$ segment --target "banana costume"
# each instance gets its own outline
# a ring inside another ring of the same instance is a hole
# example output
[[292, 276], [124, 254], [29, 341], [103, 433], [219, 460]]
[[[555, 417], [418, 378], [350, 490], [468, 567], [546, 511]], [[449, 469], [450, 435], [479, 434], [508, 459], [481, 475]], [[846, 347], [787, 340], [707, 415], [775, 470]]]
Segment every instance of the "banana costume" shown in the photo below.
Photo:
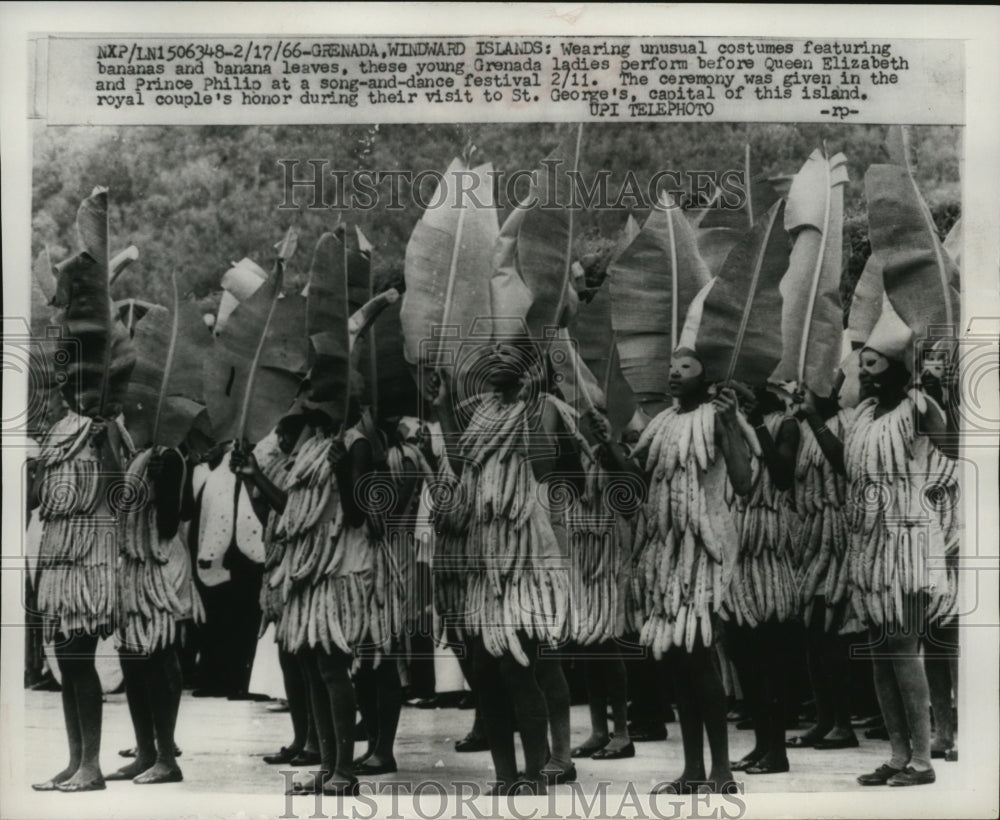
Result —
[[443, 475], [452, 491], [452, 498], [439, 498], [436, 507], [437, 533], [435, 558], [436, 605], [441, 616], [453, 616], [467, 633], [480, 634], [489, 653], [496, 657], [510, 652], [522, 665], [529, 665], [517, 632], [554, 645], [563, 642], [568, 636], [570, 600], [566, 526], [557, 517], [554, 522], [549, 499], [568, 490], [556, 482], [537, 482], [529, 460], [532, 432], [528, 425], [540, 402], [552, 403], [571, 432], [576, 430], [575, 413], [568, 405], [546, 393], [528, 402], [521, 400], [505, 405], [495, 394], [481, 400], [460, 440], [459, 451], [466, 464], [458, 480], [443, 461]]
[[[656, 416], [645, 429], [635, 449], [651, 478], [644, 513], [636, 532], [637, 558], [633, 586], [636, 607], [644, 613], [639, 642], [651, 648], [658, 659], [673, 645], [692, 651], [699, 635], [705, 646], [711, 645], [714, 635], [711, 616], [722, 611], [727, 599], [727, 588], [733, 567], [738, 536], [736, 516], [725, 501], [726, 465], [715, 443], [715, 408], [707, 402], [687, 413], [671, 406]], [[756, 436], [741, 415], [737, 414], [744, 439], [751, 448], [757, 448]]]
[[[369, 500], [374, 513], [370, 518], [374, 545], [374, 576], [369, 618], [372, 642], [382, 652], [389, 652], [393, 647], [393, 640], [404, 634], [409, 592], [415, 576], [416, 546], [414, 532], [416, 517], [415, 506], [419, 499], [422, 488], [421, 481], [415, 486], [407, 508], [397, 520], [388, 518], [397, 501], [404, 482], [414, 468], [426, 479], [432, 476], [431, 469], [414, 443], [405, 441], [389, 448], [387, 455], [387, 485], [384, 481], [372, 485]], [[405, 469], [407, 460], [416, 467]]]
[[626, 605], [630, 584], [632, 518], [614, 511], [616, 493], [624, 495], [632, 491], [631, 487], [610, 475], [595, 456], [585, 454], [583, 460], [586, 473], [585, 490], [583, 496], [575, 500], [567, 515], [571, 550], [570, 596], [572, 601], [569, 630], [571, 640], [581, 645], [600, 643], [622, 635], [626, 627]]
[[44, 524], [39, 553], [38, 605], [43, 616], [44, 640], [52, 641], [57, 632], [69, 636], [79, 632], [107, 637], [112, 633], [117, 606], [118, 526], [114, 512], [133, 502], [135, 494], [143, 492], [143, 487], [133, 487], [112, 479], [122, 468], [104, 460], [110, 449], [119, 464], [124, 464], [134, 449], [130, 437], [119, 419], [109, 423], [106, 443], [101, 448], [90, 441], [91, 419], [69, 410], [66, 416], [52, 426], [43, 440], [39, 461], [44, 471], [39, 488], [39, 518]]
[[[280, 587], [284, 608], [276, 628], [276, 638], [286, 651], [295, 652], [306, 647], [351, 653], [368, 632], [373, 573], [372, 553], [365, 527], [350, 527], [345, 525], [339, 487], [328, 457], [334, 438], [322, 432], [316, 432], [302, 445], [288, 474], [286, 506], [274, 525], [274, 567], [267, 582], [273, 590]], [[348, 450], [362, 435], [355, 427], [346, 433], [344, 444]]]
[[[793, 536], [793, 559], [797, 572], [798, 593], [808, 621], [812, 614], [811, 602], [817, 596], [824, 596], [826, 606], [825, 625], [827, 631], [840, 628], [842, 624], [834, 622], [835, 608], [849, 597], [849, 563], [850, 527], [847, 514], [848, 488], [846, 479], [836, 471], [824, 455], [809, 424], [800, 422], [800, 445], [798, 450], [792, 494], [794, 509], [792, 516]], [[832, 434], [842, 441], [849, 424], [850, 413], [842, 410], [825, 422]]]
[[[739, 559], [735, 564], [730, 586], [727, 608], [734, 616], [738, 624], [753, 627], [771, 620], [782, 622], [798, 616], [799, 604], [792, 561], [792, 546], [786, 493], [776, 487], [762, 458], [757, 453], [752, 460], [753, 487], [746, 499], [735, 497], [732, 501], [739, 515]], [[764, 424], [773, 441], [777, 441], [778, 432], [786, 416], [780, 413], [769, 413], [764, 420]]]
[[954, 479], [953, 469], [933, 474], [930, 469], [945, 470], [948, 465], [933, 455], [935, 449], [930, 439], [915, 432], [916, 415], [938, 405], [923, 393], [912, 389], [896, 408], [875, 419], [877, 400], [870, 397], [857, 406], [845, 443], [845, 463], [852, 490], [850, 574], [861, 619], [875, 626], [903, 621], [906, 598], [933, 591], [931, 616], [940, 614], [952, 607], [943, 560], [948, 548], [948, 530], [955, 527], [927, 502], [927, 492]]
[[[195, 589], [189, 553], [179, 533], [169, 538], [161, 538], [158, 529], [154, 481], [147, 471], [155, 449], [150, 447], [136, 453], [127, 465], [125, 474], [128, 486], [143, 489], [136, 503], [125, 506], [119, 517], [120, 562], [118, 569], [117, 625], [119, 646], [130, 651], [147, 653], [171, 646], [180, 635], [180, 622], [193, 618], [197, 621], [204, 620], [204, 611], [200, 597]], [[182, 472], [181, 487], [187, 476]], [[187, 462], [178, 454], [186, 468]]]

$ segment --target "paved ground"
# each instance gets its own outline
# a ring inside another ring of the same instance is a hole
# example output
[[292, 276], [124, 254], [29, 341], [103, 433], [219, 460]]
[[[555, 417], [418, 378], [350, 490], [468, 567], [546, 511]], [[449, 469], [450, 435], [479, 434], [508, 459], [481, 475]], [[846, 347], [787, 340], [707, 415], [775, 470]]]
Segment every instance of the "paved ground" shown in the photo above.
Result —
[[[150, 797], [169, 794], [229, 792], [282, 795], [285, 779], [276, 771], [287, 767], [265, 765], [259, 757], [290, 741], [289, 715], [267, 711], [265, 703], [194, 698], [185, 692], [180, 711], [177, 739], [183, 753], [179, 761], [186, 776], [184, 782], [143, 790]], [[404, 707], [396, 750], [400, 773], [380, 778], [416, 782], [424, 780], [484, 782], [492, 777], [489, 753], [457, 754], [452, 744], [471, 727], [472, 712], [455, 710], [420, 710]], [[860, 749], [839, 751], [789, 750], [792, 769], [789, 773], [745, 778], [745, 793], [856, 792], [870, 794], [874, 790], [856, 786], [855, 775], [872, 769], [887, 758], [887, 742], [863, 740]], [[663, 742], [637, 744], [637, 756], [629, 761], [578, 761], [579, 780], [585, 791], [599, 780], [612, 780], [611, 793], [620, 793], [630, 779], [638, 793], [647, 794], [651, 785], [680, 773], [681, 759], [678, 724], [670, 724], [670, 737]], [[25, 760], [28, 777], [43, 780], [64, 765], [65, 747], [59, 693], [25, 692], [26, 743]], [[106, 696], [102, 765], [106, 774], [124, 763], [116, 751], [134, 744], [124, 695], [118, 694]], [[938, 783], [905, 792], [960, 789], [960, 763], [938, 763]], [[730, 746], [733, 759], [751, 748], [753, 734], [730, 726]], [[574, 742], [585, 739], [588, 720], [585, 706], [573, 707]], [[131, 793], [140, 788], [129, 783], [110, 783], [102, 799], [113, 799], [115, 792]], [[66, 795], [37, 795], [65, 806]]]

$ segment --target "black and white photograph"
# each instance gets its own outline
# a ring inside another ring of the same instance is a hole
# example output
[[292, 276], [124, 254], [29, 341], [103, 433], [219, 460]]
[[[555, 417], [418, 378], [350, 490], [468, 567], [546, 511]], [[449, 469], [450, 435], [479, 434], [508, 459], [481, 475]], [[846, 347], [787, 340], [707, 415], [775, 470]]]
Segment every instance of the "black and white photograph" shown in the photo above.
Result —
[[3, 200], [4, 292], [2, 817], [636, 817], [997, 817], [999, 214], [997, 207], [996, 9], [930, 7], [922, 21], [870, 6], [841, 34], [834, 9], [801, 9], [768, 29], [765, 7], [727, 6], [735, 32], [709, 8], [428, 4], [138, 4], [39, 9], [0, 3], [19, 72], [3, 92]]

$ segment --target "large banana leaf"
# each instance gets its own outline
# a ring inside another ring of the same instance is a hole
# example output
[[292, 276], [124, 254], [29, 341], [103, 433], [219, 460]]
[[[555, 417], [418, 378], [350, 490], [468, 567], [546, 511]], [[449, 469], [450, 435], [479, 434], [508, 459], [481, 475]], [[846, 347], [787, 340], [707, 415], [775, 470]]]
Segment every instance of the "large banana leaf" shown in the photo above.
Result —
[[737, 208], [729, 207], [727, 203], [735, 194], [716, 187], [711, 201], [707, 207], [693, 208], [686, 211], [698, 228], [697, 237], [699, 250], [712, 276], [718, 275], [730, 251], [743, 236], [752, 229], [758, 217], [763, 214], [781, 197], [773, 181], [763, 175], [753, 171], [750, 146], [746, 144], [743, 158], [741, 206]]
[[612, 324], [616, 337], [622, 372], [638, 398], [665, 397], [669, 392], [669, 362], [690, 302], [710, 278], [708, 269], [698, 250], [694, 230], [678, 206], [663, 201], [653, 209], [636, 238], [609, 267]]
[[137, 365], [130, 383], [125, 410], [125, 422], [134, 441], [140, 445], [151, 444], [175, 448], [183, 441], [194, 421], [204, 410], [204, 392], [202, 376], [206, 359], [211, 355], [213, 333], [205, 326], [196, 302], [190, 299], [180, 300], [176, 297], [176, 285], [173, 310], [158, 305], [150, 307], [136, 326], [133, 341], [137, 356]]
[[843, 312], [839, 294], [842, 259], [844, 189], [848, 180], [845, 156], [841, 152], [829, 159], [817, 148], [792, 182], [784, 217], [785, 228], [794, 238], [788, 270], [781, 282], [782, 310], [782, 358], [773, 376], [776, 380], [794, 380], [807, 385], [819, 395], [828, 396], [832, 390], [840, 361]]
[[606, 405], [605, 396], [596, 377], [581, 357], [577, 346], [571, 338], [568, 328], [560, 328], [555, 338], [550, 341], [547, 347], [548, 354], [555, 376], [555, 382], [566, 402], [582, 412], [593, 407], [604, 409]]
[[884, 291], [882, 268], [879, 258], [872, 253], [868, 259], [855, 287], [852, 297], [848, 317], [848, 324], [845, 334], [853, 350], [862, 346], [875, 326], [882, 312]]
[[532, 294], [521, 275], [518, 248], [518, 235], [527, 213], [525, 208], [515, 207], [502, 226], [495, 247], [492, 263], [493, 274], [489, 281], [490, 314], [493, 318], [494, 333], [500, 333], [503, 329], [516, 326], [526, 327], [524, 321], [531, 306]]
[[68, 360], [67, 377], [63, 392], [71, 408], [84, 415], [111, 418], [121, 412], [130, 375], [135, 365], [135, 356], [128, 333], [113, 311], [109, 292], [108, 269], [108, 195], [106, 189], [98, 188], [80, 206], [77, 216], [78, 233], [85, 250], [59, 265], [55, 306], [64, 308], [62, 330], [63, 347]]
[[204, 391], [215, 438], [219, 441], [231, 439], [242, 432], [249, 441], [256, 442], [265, 436], [287, 411], [299, 388], [302, 374], [289, 368], [289, 363], [303, 361], [302, 349], [306, 343], [303, 324], [282, 327], [274, 318], [283, 299], [279, 299], [281, 278], [279, 268], [272, 282], [258, 290], [234, 309], [222, 332], [215, 338], [211, 355], [204, 362]]
[[752, 385], [763, 383], [773, 371], [781, 356], [781, 319], [782, 303], [779, 284], [788, 267], [790, 242], [782, 223], [784, 202], [776, 202], [758, 221], [750, 232], [734, 246], [705, 300], [695, 348], [705, 368], [706, 379], [713, 382], [736, 379]]
[[902, 164], [871, 165], [865, 178], [870, 240], [873, 252], [881, 263], [886, 292], [896, 312], [919, 338], [926, 337], [931, 326], [956, 328], [960, 318], [959, 268], [944, 250], [929, 210], [918, 189], [910, 168], [905, 131], [894, 128], [890, 130], [889, 144], [902, 144]]
[[403, 300], [398, 299], [386, 307], [375, 320], [368, 335], [376, 353], [376, 366], [374, 372], [376, 383], [372, 392], [370, 383], [366, 385], [368, 394], [363, 400], [375, 407], [375, 396], [378, 401], [378, 412], [380, 416], [419, 415], [419, 408], [417, 387], [404, 354], [404, 337], [400, 317]]
[[[636, 403], [630, 387], [621, 371], [615, 335], [612, 325], [612, 301], [609, 283], [598, 288], [589, 302], [582, 302], [570, 326], [570, 332], [578, 347], [579, 355], [593, 374], [604, 398], [604, 409], [616, 437], [623, 431], [634, 414]], [[611, 262], [615, 261], [638, 235], [640, 228], [634, 218], [630, 215], [612, 253]]]
[[[493, 253], [499, 230], [498, 219], [494, 201], [492, 164], [471, 168], [463, 160], [454, 159], [444, 175], [441, 188], [431, 201], [444, 200], [443, 204], [427, 209], [415, 226], [406, 248], [404, 272], [406, 288], [400, 311], [407, 361], [437, 366], [438, 361], [426, 362], [431, 350], [439, 351], [433, 358], [441, 360], [444, 350], [450, 350], [453, 359], [460, 346], [470, 338], [475, 320], [490, 316], [490, 277], [493, 270]], [[458, 329], [455, 340], [442, 344], [433, 341], [445, 327]]]
[[574, 150], [567, 144], [559, 145], [542, 163], [535, 173], [532, 189], [533, 198], [525, 212], [517, 234], [517, 255], [521, 276], [533, 297], [526, 318], [528, 330], [533, 338], [543, 339], [546, 328], [565, 327], [576, 308], [576, 293], [571, 282], [571, 267], [573, 260], [573, 245], [579, 216], [578, 209], [572, 206], [574, 187], [572, 172], [578, 171], [581, 151], [582, 123], [577, 129]]
[[[307, 327], [313, 355], [310, 370], [310, 400], [321, 402], [344, 398], [349, 387], [349, 368], [351, 347], [348, 330], [348, 320], [351, 313], [348, 292], [348, 251], [344, 243], [332, 233], [325, 233], [318, 239], [310, 268], [307, 304]], [[367, 283], [363, 290], [367, 294]]]

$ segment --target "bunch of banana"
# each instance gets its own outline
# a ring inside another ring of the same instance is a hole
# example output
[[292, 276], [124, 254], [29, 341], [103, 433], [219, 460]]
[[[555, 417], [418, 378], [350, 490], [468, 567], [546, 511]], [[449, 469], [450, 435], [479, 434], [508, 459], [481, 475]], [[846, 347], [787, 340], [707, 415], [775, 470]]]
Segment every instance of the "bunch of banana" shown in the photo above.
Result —
[[79, 452], [87, 441], [92, 421], [89, 417], [69, 411], [66, 415], [52, 425], [46, 433], [45, 438], [40, 449], [39, 460], [46, 465], [54, 465], [71, 458]]
[[100, 502], [104, 484], [101, 464], [90, 446], [85, 446], [66, 459], [53, 463], [45, 468], [39, 488], [39, 516], [42, 521], [50, 521], [60, 517], [75, 515], [90, 515], [96, 512]]
[[57, 630], [84, 629], [91, 633], [114, 622], [117, 603], [115, 572], [117, 560], [117, 539], [114, 526], [85, 516], [72, 516], [47, 524], [43, 537], [43, 550], [47, 538], [58, 536], [65, 540], [58, 547], [58, 553], [50, 548], [40, 554], [40, 567], [47, 570], [39, 574], [38, 609], [44, 613], [44, 638], [50, 641]]
[[[944, 566], [939, 566], [955, 536], [954, 502], [957, 491], [952, 464], [936, 457], [928, 439], [914, 435], [914, 416], [927, 410], [930, 399], [918, 391], [911, 391], [895, 409], [876, 419], [874, 399], [860, 403], [845, 442], [845, 460], [852, 489], [850, 579], [856, 588], [857, 598], [868, 621], [878, 626], [904, 617], [907, 597], [924, 592], [931, 592], [934, 617], [952, 606], [953, 595]], [[924, 494], [929, 489], [939, 497], [931, 504]], [[930, 469], [940, 473], [928, 482]]]
[[[673, 407], [661, 412], [645, 429], [634, 451], [641, 457], [645, 453], [645, 469], [652, 478], [642, 516], [637, 519], [631, 607], [645, 615], [640, 632], [642, 642], [660, 655], [673, 645], [693, 648], [699, 636], [706, 645], [713, 639], [712, 616], [720, 614], [726, 600], [722, 562], [725, 548], [711, 519], [713, 515], [725, 514], [724, 499], [706, 497], [705, 472], [714, 466], [718, 455], [715, 443], [715, 409], [709, 402], [690, 412], [680, 413]], [[760, 451], [753, 430], [738, 413], [741, 431], [750, 449]]]
[[287, 600], [282, 618], [277, 627], [277, 638], [285, 649], [293, 652], [305, 647], [322, 647], [327, 653], [335, 649], [349, 654], [360, 641], [369, 627], [369, 612], [372, 581], [371, 572], [359, 572], [323, 578], [319, 583], [305, 587]]
[[[370, 628], [372, 640], [376, 648], [386, 653], [392, 648], [393, 640], [403, 635], [404, 625], [403, 617], [408, 577], [406, 547], [401, 538], [391, 537], [375, 544], [372, 594], [370, 598]], [[393, 537], [399, 533], [390, 533]]]

